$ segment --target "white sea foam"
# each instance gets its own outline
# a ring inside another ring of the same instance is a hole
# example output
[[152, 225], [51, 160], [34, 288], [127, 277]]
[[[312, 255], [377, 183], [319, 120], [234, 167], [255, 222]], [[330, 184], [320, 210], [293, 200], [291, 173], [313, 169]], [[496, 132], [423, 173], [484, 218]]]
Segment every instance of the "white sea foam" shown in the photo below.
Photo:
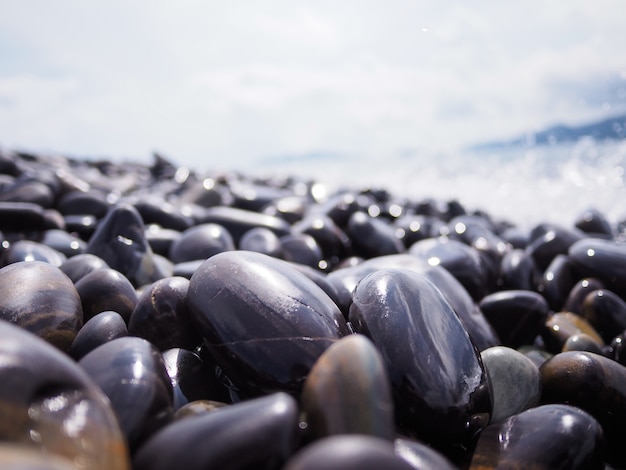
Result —
[[570, 226], [583, 211], [590, 208], [598, 209], [614, 224], [626, 218], [626, 188], [624, 181], [626, 166], [626, 141], [612, 142], [598, 142], [588, 139], [583, 139], [573, 144], [568, 144], [445, 154], [426, 153], [418, 155], [377, 158], [371, 157], [359, 158], [339, 157], [291, 159], [271, 162], [263, 167], [263, 171], [310, 177], [327, 184], [333, 191], [342, 187], [359, 188], [365, 186], [373, 186], [388, 189], [393, 195], [418, 199], [430, 198], [443, 201], [457, 199], [469, 210], [482, 209], [498, 219], [504, 219], [528, 229], [538, 223], [548, 221]]

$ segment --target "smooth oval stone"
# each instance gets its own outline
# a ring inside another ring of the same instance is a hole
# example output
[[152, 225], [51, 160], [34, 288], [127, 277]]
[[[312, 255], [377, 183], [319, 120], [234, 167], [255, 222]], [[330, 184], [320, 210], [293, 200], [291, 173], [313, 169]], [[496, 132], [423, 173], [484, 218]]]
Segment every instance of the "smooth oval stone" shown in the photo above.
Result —
[[374, 470], [382, 469], [397, 470], [409, 470], [414, 469], [409, 463], [395, 453], [393, 445], [387, 440], [365, 435], [339, 435], [321, 439], [303, 448], [290, 459], [283, 468], [287, 470]]
[[541, 295], [535, 292], [522, 290], [509, 290], [492, 293], [484, 297], [478, 305], [487, 320], [496, 331], [503, 344], [514, 349], [524, 345], [532, 344], [535, 338], [541, 331], [548, 317], [550, 310], [547, 302]]
[[466, 442], [476, 432], [488, 423], [491, 407], [489, 383], [478, 352], [459, 319], [441, 293], [427, 278], [411, 270], [379, 270], [362, 279], [355, 289], [349, 317], [355, 331], [368, 336], [379, 349], [389, 373], [395, 400], [396, 418], [402, 426], [406, 427], [428, 443], [445, 446]]
[[286, 262], [259, 253], [240, 251], [219, 253], [205, 261], [191, 277], [188, 292], [189, 308], [212, 354], [230, 379], [246, 394], [252, 395], [279, 390], [283, 391], [298, 392], [312, 366], [325, 349], [348, 332], [343, 316], [336, 305], [320, 287]]
[[409, 269], [420, 273], [427, 269], [429, 265], [420, 258], [407, 254], [398, 254], [378, 257], [369, 259], [348, 267], [334, 270], [328, 274], [327, 279], [336, 290], [340, 301], [339, 306], [347, 313], [352, 300], [352, 292], [361, 279], [372, 273], [381, 269], [394, 268]]
[[53, 229], [66, 230], [65, 221], [62, 215], [55, 209], [46, 209], [43, 211], [44, 223], [43, 230], [49, 229]]
[[138, 211], [146, 225], [151, 224], [157, 224], [162, 227], [167, 229], [171, 229], [182, 232], [188, 229], [192, 226], [192, 221], [190, 217], [183, 214], [178, 207], [158, 197], [152, 197], [150, 198], [142, 198], [134, 202], [133, 205]]
[[504, 242], [495, 232], [496, 229], [493, 223], [484, 215], [462, 215], [451, 219], [448, 224], [449, 230], [448, 238], [457, 239], [477, 250], [488, 273], [488, 284], [492, 290], [495, 285], [499, 272], [501, 261], [503, 257], [510, 249], [509, 245]]
[[540, 275], [539, 271], [533, 259], [525, 250], [519, 249], [515, 249], [505, 254], [502, 258], [500, 265], [500, 274], [497, 283], [498, 287], [503, 290], [534, 290]]
[[84, 321], [87, 321], [98, 313], [110, 310], [118, 312], [127, 323], [137, 303], [137, 295], [135, 289], [127, 278], [121, 273], [114, 269], [108, 268], [104, 269], [98, 269], [87, 274], [77, 281], [75, 285], [81, 300]]
[[38, 261], [26, 261], [14, 263], [0, 270], [0, 318], [31, 332], [63, 351], [68, 351], [73, 340], [83, 323], [83, 313], [79, 295], [71, 280], [58, 268], [50, 264]]
[[321, 249], [314, 238], [307, 234], [291, 234], [280, 237], [281, 249], [281, 258], [289, 262], [297, 263], [315, 268], [322, 268], [325, 266]]
[[606, 343], [610, 343], [615, 336], [626, 330], [626, 302], [617, 295], [609, 290], [601, 289], [589, 293], [585, 298], [583, 302], [581, 315], [596, 329]]
[[513, 416], [504, 421], [492, 424], [484, 430], [479, 438], [469, 469], [474, 470], [482, 469], [511, 468], [553, 469], [558, 468], [577, 470], [604, 469], [603, 434], [601, 426], [591, 415], [576, 407], [558, 404], [540, 406]]
[[[65, 457], [77, 468], [92, 470], [130, 469], [128, 453], [119, 425], [106, 397], [81, 368], [67, 356], [36, 336], [6, 322], [0, 320], [0, 423], [0, 440], [34, 450], [41, 455]], [[6, 455], [3, 448], [0, 452], [0, 459]]]
[[588, 294], [596, 290], [604, 289], [603, 283], [597, 279], [593, 278], [585, 278], [577, 282], [571, 290], [567, 298], [563, 307], [563, 311], [574, 313], [582, 315], [583, 303]]
[[265, 207], [274, 201], [291, 194], [284, 189], [266, 184], [260, 184], [248, 181], [237, 180], [239, 181], [233, 181], [230, 185], [231, 194], [234, 198], [233, 203], [233, 207], [256, 212], [260, 212]]
[[230, 195], [226, 193], [222, 185], [218, 184], [215, 178], [207, 177], [201, 180], [190, 180], [186, 181], [178, 200], [181, 204], [192, 204], [204, 208], [215, 206], [226, 205], [226, 200]]
[[332, 218], [322, 213], [315, 211], [308, 215], [303, 220], [293, 225], [293, 232], [305, 234], [312, 236], [317, 242], [322, 251], [324, 258], [333, 265], [348, 255], [351, 249], [351, 241], [347, 234], [340, 228]]
[[136, 286], [148, 284], [166, 276], [159, 269], [153, 258], [153, 253], [145, 237], [145, 229], [143, 221], [135, 208], [127, 204], [118, 204], [111, 209], [100, 223], [88, 243], [87, 252], [99, 256], [112, 268], [122, 273]]
[[478, 348], [481, 350], [500, 343], [496, 333], [460, 282], [444, 268], [440, 266], [432, 266], [418, 257], [407, 254], [399, 254], [378, 257], [367, 260], [347, 268], [338, 269], [328, 274], [327, 281], [335, 288], [339, 302], [338, 304], [347, 318], [349, 307], [352, 301], [352, 293], [358, 282], [369, 274], [382, 269], [408, 269], [424, 275], [439, 288], [446, 299], [451, 305]]
[[145, 339], [133, 337], [121, 337], [108, 342], [91, 351], [80, 360], [79, 364], [108, 397], [115, 412], [132, 454], [138, 446], [154, 432], [164, 425], [171, 417], [173, 396], [172, 387], [160, 352]]
[[316, 439], [336, 434], [364, 434], [391, 440], [395, 437], [393, 402], [389, 380], [382, 358], [374, 345], [366, 336], [356, 334], [343, 337], [328, 348], [318, 359], [306, 379], [301, 398], [302, 408], [306, 416], [308, 437], [312, 439]]
[[489, 273], [476, 249], [466, 245], [462, 242], [444, 237], [438, 237], [417, 242], [409, 248], [409, 253], [422, 259], [432, 266], [441, 266], [449, 271], [465, 288], [474, 300], [478, 301], [490, 291], [489, 280]]
[[242, 236], [239, 242], [239, 249], [246, 251], [252, 251], [262, 253], [276, 258], [280, 257], [282, 248], [279, 237], [275, 233], [268, 229], [263, 227], [258, 227], [249, 230]]
[[233, 238], [237, 246], [242, 235], [249, 230], [256, 227], [263, 227], [272, 231], [278, 236], [282, 236], [290, 233], [291, 229], [289, 224], [284, 220], [280, 218], [252, 211], [231, 207], [222, 206], [220, 207], [209, 207], [205, 212], [199, 223], [213, 223], [218, 224], [226, 228]]
[[0, 149], [0, 174], [15, 177], [19, 176], [22, 172], [21, 168], [18, 165], [17, 161], [18, 159], [14, 152], [4, 149]]
[[223, 226], [212, 223], [207, 223], [194, 226], [184, 231], [179, 238], [172, 243], [169, 253], [169, 259], [174, 263], [178, 263], [200, 259], [205, 259], [218, 253], [225, 251], [231, 251], [236, 249], [232, 238], [230, 234]]
[[224, 386], [219, 382], [214, 370], [192, 351], [179, 348], [171, 348], [162, 353], [164, 362], [173, 388], [173, 408], [176, 412], [184, 405], [197, 400], [209, 400], [223, 402], [230, 400], [228, 394]]
[[350, 237], [355, 253], [367, 259], [380, 256], [402, 253], [406, 250], [400, 239], [395, 236], [395, 228], [389, 223], [377, 218], [372, 217], [362, 211], [357, 211], [350, 216], [347, 227], [346, 233]]
[[133, 310], [128, 323], [129, 335], [141, 337], [149, 341], [162, 351], [176, 347], [192, 350], [203, 341], [200, 337], [188, 311], [187, 298], [187, 292], [190, 280], [182, 277], [169, 277], [160, 280], [147, 287], [140, 295]]
[[10, 246], [2, 255], [2, 265], [5, 266], [14, 263], [26, 261], [38, 261], [47, 263], [58, 267], [66, 260], [66, 256], [57, 250], [38, 242], [30, 240], [20, 240], [10, 244]]
[[545, 232], [534, 239], [526, 249], [526, 250], [534, 260], [539, 269], [543, 272], [549, 265], [557, 255], [567, 255], [570, 247], [585, 237], [584, 233], [575, 230], [571, 230], [553, 225], [546, 228]]
[[92, 235], [97, 227], [98, 221], [96, 217], [89, 215], [68, 215], [63, 217], [65, 227], [68, 232], [77, 234], [83, 240], [88, 240]]
[[441, 230], [446, 224], [436, 217], [432, 216], [417, 214], [407, 214], [400, 217], [394, 222], [394, 226], [400, 231], [399, 237], [407, 249], [415, 243], [421, 240], [438, 236], [441, 234]]
[[395, 453], [409, 464], [414, 470], [453, 470], [458, 469], [447, 458], [440, 453], [422, 443], [404, 438], [396, 438], [394, 441], [394, 449]]
[[169, 470], [175, 468], [190, 470], [252, 468], [280, 468], [295, 449], [298, 421], [298, 407], [296, 401], [289, 395], [282, 393], [276, 393], [270, 395], [223, 407], [208, 413], [177, 420], [164, 427], [147, 441], [136, 453], [133, 460], [133, 470]]
[[518, 249], [522, 250], [529, 244], [530, 240], [530, 234], [527, 230], [517, 226], [513, 226], [507, 225], [500, 230], [499, 233], [500, 236], [504, 241], [512, 246], [514, 250]]
[[61, 253], [68, 258], [85, 252], [86, 248], [86, 242], [79, 238], [65, 231], [57, 229], [51, 229], [44, 232], [40, 242], [41, 243]]
[[603, 234], [609, 236], [613, 236], [613, 230], [608, 220], [598, 209], [590, 208], [580, 214], [574, 223], [575, 227], [586, 233], [593, 234]]
[[39, 231], [43, 229], [45, 225], [44, 211], [42, 207], [34, 203], [24, 202], [0, 201], [0, 230], [10, 232]]
[[105, 269], [109, 268], [108, 264], [99, 257], [92, 254], [83, 253], [66, 260], [60, 267], [61, 271], [71, 279], [73, 283], [77, 283], [81, 278], [93, 271], [100, 269]]
[[491, 417], [491, 423], [497, 422], [537, 405], [541, 394], [541, 378], [538, 367], [528, 358], [516, 350], [503, 346], [495, 346], [481, 352], [481, 359], [486, 370], [489, 375], [493, 398], [493, 409]]
[[349, 218], [355, 211], [365, 209], [367, 206], [359, 201], [359, 196], [353, 192], [344, 190], [330, 196], [319, 208], [320, 213], [328, 217], [339, 227], [343, 230], [347, 225]]
[[145, 234], [147, 240], [152, 250], [155, 254], [159, 254], [163, 256], [167, 256], [173, 242], [181, 237], [181, 232], [170, 229], [166, 229], [152, 223], [151, 225], [147, 226]]
[[626, 243], [622, 243], [618, 242], [593, 238], [585, 238], [571, 245], [568, 254], [573, 266], [582, 277], [595, 277], [605, 284], [607, 288], [624, 298], [626, 294]]
[[588, 335], [583, 333], [579, 333], [568, 337], [563, 346], [562, 352], [573, 351], [585, 351], [592, 352], [598, 354], [602, 354], [602, 345], [595, 341], [592, 337]]
[[552, 261], [546, 269], [543, 275], [537, 290], [546, 298], [550, 307], [553, 311], [561, 311], [568, 296], [579, 278], [574, 271], [570, 258], [567, 255], [559, 254], [554, 257]]
[[580, 408], [591, 414], [602, 426], [608, 446], [609, 462], [622, 468], [626, 465], [626, 455], [623, 438], [623, 424], [626, 419], [626, 367], [608, 358], [594, 353], [576, 351], [557, 354], [543, 364], [540, 369], [543, 386], [541, 403], [566, 403]]
[[43, 208], [48, 208], [52, 206], [55, 196], [52, 190], [46, 184], [27, 178], [18, 178], [9, 188], [3, 188], [0, 192], [0, 201], [27, 203], [37, 204]]
[[120, 337], [128, 336], [128, 332], [126, 324], [123, 318], [119, 313], [112, 311], [104, 311], [97, 314], [87, 321], [79, 331], [73, 341], [68, 353], [74, 359], [78, 360], [91, 351], [101, 345], [107, 342]]
[[544, 328], [541, 333], [542, 338], [548, 351], [554, 353], [560, 352], [568, 338], [574, 335], [583, 333], [591, 337], [600, 345], [604, 345], [602, 338], [589, 322], [581, 316], [567, 312], [562, 312], [551, 315], [547, 320]]
[[98, 191], [72, 191], [62, 196], [56, 204], [56, 208], [64, 215], [91, 215], [99, 219], [105, 216], [111, 205], [107, 200], [105, 195]]
[[294, 224], [302, 219], [306, 212], [308, 205], [305, 197], [299, 196], [285, 196], [270, 202], [268, 205], [264, 206], [262, 212], [265, 214], [282, 218], [291, 224]]

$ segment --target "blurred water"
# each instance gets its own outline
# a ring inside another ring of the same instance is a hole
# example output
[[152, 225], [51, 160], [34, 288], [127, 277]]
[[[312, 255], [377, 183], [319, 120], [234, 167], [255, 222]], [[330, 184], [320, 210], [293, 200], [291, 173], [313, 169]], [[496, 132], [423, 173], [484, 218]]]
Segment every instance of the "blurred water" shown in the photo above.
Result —
[[354, 158], [333, 156], [289, 159], [267, 162], [263, 166], [263, 172], [270, 174], [290, 174], [314, 179], [327, 184], [332, 191], [342, 187], [357, 188], [372, 186], [386, 188], [395, 196], [418, 199], [431, 198], [444, 201], [457, 198], [468, 210], [482, 209], [498, 219], [504, 219], [523, 227], [531, 227], [538, 223], [548, 221], [570, 226], [583, 211], [589, 208], [595, 208], [601, 211], [614, 223], [626, 218], [626, 188], [624, 184], [624, 173], [626, 169], [626, 141], [598, 142], [591, 139], [582, 139], [575, 143], [532, 147], [515, 147], [489, 151], [460, 152], [448, 154], [433, 154], [401, 155], [384, 158]]

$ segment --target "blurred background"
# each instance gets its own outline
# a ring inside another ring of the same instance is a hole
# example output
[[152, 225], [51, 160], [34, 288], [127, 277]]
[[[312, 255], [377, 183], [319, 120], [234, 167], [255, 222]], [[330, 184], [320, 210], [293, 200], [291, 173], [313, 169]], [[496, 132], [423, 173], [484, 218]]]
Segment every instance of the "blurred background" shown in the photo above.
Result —
[[[386, 0], [305, 1], [289, 0], [223, 2], [183, 0], [90, 1], [0, 0], [0, 147], [83, 157], [150, 162], [154, 150], [179, 164], [201, 170], [222, 169], [302, 171], [342, 179], [367, 182], [368, 178], [404, 191], [466, 197], [473, 204], [493, 204], [494, 194], [509, 197], [510, 205], [495, 208], [506, 215], [528, 206], [532, 194], [517, 194], [536, 182], [539, 171], [547, 189], [562, 183], [596, 195], [600, 187], [618, 191], [597, 202], [602, 210], [621, 193], [624, 155], [621, 124], [626, 113], [626, 4], [623, 0], [502, 2], [489, 0], [468, 2]], [[616, 138], [608, 151], [596, 141], [580, 144], [577, 127], [597, 124], [610, 117], [619, 119], [609, 124]], [[550, 135], [538, 143], [535, 134], [561, 124], [574, 134]], [[554, 201], [573, 197], [567, 188]], [[547, 168], [546, 159], [558, 161], [560, 166]], [[559, 146], [558, 157], [545, 156]], [[587, 172], [603, 171], [589, 180]], [[417, 185], [420, 174], [429, 176]]]

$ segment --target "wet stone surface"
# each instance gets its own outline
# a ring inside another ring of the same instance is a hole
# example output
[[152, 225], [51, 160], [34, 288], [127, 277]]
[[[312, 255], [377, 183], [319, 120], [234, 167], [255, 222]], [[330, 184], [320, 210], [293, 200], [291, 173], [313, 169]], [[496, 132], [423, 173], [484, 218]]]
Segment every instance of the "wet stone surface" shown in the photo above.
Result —
[[626, 415], [626, 232], [591, 207], [568, 226], [548, 222], [527, 228], [463, 207], [462, 202], [404, 198], [383, 188], [328, 189], [323, 182], [293, 177], [259, 177], [233, 172], [197, 172], [156, 155], [152, 164], [122, 163], [0, 151], [0, 467], [5, 468], [102, 469], [216, 468], [311, 469], [354, 468], [626, 468], [623, 426]]

